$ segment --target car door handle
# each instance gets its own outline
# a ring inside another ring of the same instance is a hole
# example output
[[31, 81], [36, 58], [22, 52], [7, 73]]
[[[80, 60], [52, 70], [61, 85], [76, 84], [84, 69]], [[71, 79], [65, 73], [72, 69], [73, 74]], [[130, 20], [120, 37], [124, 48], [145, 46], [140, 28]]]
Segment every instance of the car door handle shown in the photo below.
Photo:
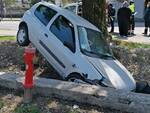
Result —
[[49, 36], [45, 33], [44, 32], [45, 37], [47, 37]]

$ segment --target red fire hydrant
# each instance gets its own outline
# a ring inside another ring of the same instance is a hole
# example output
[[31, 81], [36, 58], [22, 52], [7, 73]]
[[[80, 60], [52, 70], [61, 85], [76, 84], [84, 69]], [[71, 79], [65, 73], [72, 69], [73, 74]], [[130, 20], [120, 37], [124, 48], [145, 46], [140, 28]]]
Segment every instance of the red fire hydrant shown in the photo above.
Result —
[[24, 83], [24, 102], [26, 103], [30, 103], [32, 100], [32, 95], [33, 81], [34, 66], [33, 62], [36, 51], [36, 49], [32, 47], [31, 48], [31, 44], [29, 47], [25, 48], [24, 56], [24, 60], [26, 65], [25, 80]]

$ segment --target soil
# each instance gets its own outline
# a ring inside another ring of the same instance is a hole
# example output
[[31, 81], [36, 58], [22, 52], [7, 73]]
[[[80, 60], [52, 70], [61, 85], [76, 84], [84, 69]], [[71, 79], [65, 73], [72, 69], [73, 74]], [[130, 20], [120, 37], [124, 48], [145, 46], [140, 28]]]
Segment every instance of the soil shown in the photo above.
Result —
[[6, 41], [8, 42], [0, 42], [0, 70], [11, 71], [19, 71], [19, 65], [23, 63], [23, 48], [20, 48], [16, 43], [11, 41]]
[[[69, 102], [67, 101], [54, 98], [46, 97], [35, 96], [31, 105], [27, 105], [23, 104], [23, 93], [16, 91], [0, 87], [0, 113], [115, 113], [122, 113], [122, 112], [115, 110], [114, 110], [107, 108], [102, 108], [86, 105], [82, 105], [78, 103], [74, 102]], [[20, 47], [14, 42], [10, 41], [12, 42], [0, 42], [0, 71], [21, 73], [24, 74], [20, 69], [21, 65], [24, 64], [23, 57], [24, 48]], [[62, 80], [62, 79], [52, 67], [42, 58], [40, 54], [37, 55], [39, 56], [38, 58], [40, 62], [37, 62], [39, 65], [40, 63], [39, 68], [36, 69], [35, 74], [41, 77], [51, 78], [55, 79], [59, 79]], [[27, 107], [30, 106], [32, 107]]]
[[41, 97], [37, 95], [33, 98], [33, 102], [30, 104], [23, 104], [23, 93], [21, 93], [17, 91], [4, 88], [1, 88], [0, 86], [0, 113], [123, 113], [123, 112], [115, 110], [114, 110], [107, 108], [102, 108], [93, 106], [85, 105], [74, 102], [62, 100], [55, 98], [45, 97]]

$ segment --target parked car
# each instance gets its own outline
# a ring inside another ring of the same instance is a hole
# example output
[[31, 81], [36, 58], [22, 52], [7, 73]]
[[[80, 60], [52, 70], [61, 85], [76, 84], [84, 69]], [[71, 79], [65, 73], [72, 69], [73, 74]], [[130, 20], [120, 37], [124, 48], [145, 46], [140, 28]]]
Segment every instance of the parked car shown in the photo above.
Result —
[[63, 7], [66, 9], [80, 16], [82, 16], [82, 2], [75, 2], [77, 3], [72, 3], [65, 6]]
[[136, 87], [135, 82], [132, 76], [126, 68], [116, 59], [114, 57], [109, 46], [105, 40], [100, 30], [86, 20], [81, 17], [55, 5], [44, 2], [39, 2], [26, 12], [25, 13], [19, 25], [19, 29], [17, 35], [17, 41], [20, 46], [28, 46], [30, 42], [34, 45], [37, 49], [63, 78], [69, 81], [77, 82], [81, 82], [98, 85], [132, 91], [130, 90], [135, 90]]

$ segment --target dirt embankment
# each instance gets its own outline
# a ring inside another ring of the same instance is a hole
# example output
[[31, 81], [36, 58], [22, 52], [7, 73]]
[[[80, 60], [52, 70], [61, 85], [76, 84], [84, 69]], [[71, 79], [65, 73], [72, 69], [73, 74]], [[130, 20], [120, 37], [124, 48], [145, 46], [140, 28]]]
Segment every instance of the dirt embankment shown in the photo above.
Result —
[[23, 48], [21, 48], [14, 42], [0, 42], [0, 70], [3, 70], [8, 71], [6, 70], [12, 71], [18, 69], [18, 66], [22, 63], [23, 63], [22, 57], [23, 55]]
[[[133, 74], [136, 80], [143, 81], [141, 80], [150, 82], [150, 49], [136, 49], [130, 50], [126, 48], [118, 47], [113, 47], [113, 52], [115, 57]], [[19, 65], [23, 63], [23, 54], [24, 48], [23, 48], [19, 46], [14, 42], [0, 42], [0, 70], [9, 71], [18, 71], [19, 69]], [[42, 63], [40, 61], [40, 64], [42, 68], [43, 65], [42, 64], [44, 64], [45, 65], [41, 59]], [[53, 72], [53, 69], [51, 69], [51, 72]]]
[[130, 50], [126, 48], [118, 47], [114, 47], [113, 50], [113, 52], [115, 56], [129, 71], [133, 74], [135, 79], [139, 81], [148, 81], [150, 84], [150, 48], [148, 49], [141, 49], [137, 48], [137, 49]]
[[[23, 95], [21, 94], [16, 94], [16, 91], [11, 91], [7, 89], [0, 88], [0, 113], [1, 113], [1, 111], [4, 113], [11, 113], [9, 112], [16, 113], [20, 113], [19, 110], [34, 109], [39, 111], [35, 113], [122, 113], [124, 112], [109, 109], [105, 108], [99, 108], [91, 106], [86, 105], [82, 105], [78, 103], [74, 102], [67, 102], [67, 101], [50, 98], [49, 97], [45, 98], [36, 96], [33, 101], [34, 102], [30, 105], [34, 107], [29, 108], [26, 105], [22, 104], [22, 99]], [[131, 73], [133, 73], [136, 80], [145, 80], [150, 81], [150, 70], [149, 72], [150, 66], [150, 49], [144, 49], [146, 50], [140, 49], [130, 50], [123, 48], [118, 47], [114, 47], [113, 50], [115, 57], [125, 65]], [[0, 71], [18, 71], [19, 69], [18, 70], [19, 65], [23, 63], [23, 51], [24, 49], [20, 47], [14, 42], [0, 42]]]

